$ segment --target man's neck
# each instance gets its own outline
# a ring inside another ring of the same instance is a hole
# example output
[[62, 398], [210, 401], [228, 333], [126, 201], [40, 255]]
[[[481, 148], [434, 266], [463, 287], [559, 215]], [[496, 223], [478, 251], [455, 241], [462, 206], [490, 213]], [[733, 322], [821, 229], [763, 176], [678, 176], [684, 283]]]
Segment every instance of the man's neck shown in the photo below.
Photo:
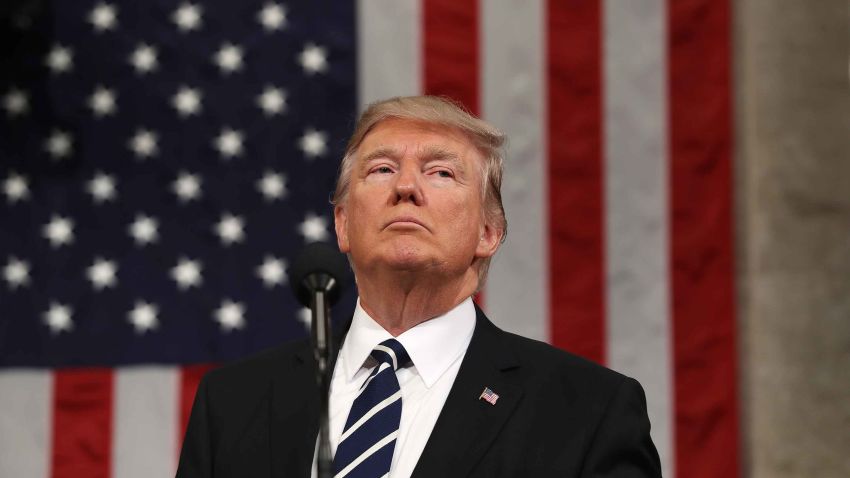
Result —
[[360, 305], [373, 319], [395, 337], [421, 323], [444, 314], [472, 295], [477, 287], [478, 277], [474, 270], [470, 269], [460, 276], [452, 278], [440, 277], [423, 278], [422, 274], [406, 273], [392, 273], [378, 276], [378, 280], [358, 280], [357, 284], [360, 297]]

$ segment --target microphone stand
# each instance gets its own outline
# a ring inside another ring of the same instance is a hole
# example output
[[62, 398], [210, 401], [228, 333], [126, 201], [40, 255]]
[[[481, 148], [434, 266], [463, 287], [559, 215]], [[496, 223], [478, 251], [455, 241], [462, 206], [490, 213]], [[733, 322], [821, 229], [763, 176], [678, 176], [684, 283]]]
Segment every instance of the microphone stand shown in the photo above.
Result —
[[329, 420], [328, 411], [330, 372], [330, 352], [332, 348], [330, 325], [330, 303], [327, 297], [331, 289], [336, 286], [336, 280], [328, 274], [322, 273], [316, 273], [306, 277], [305, 282], [312, 292], [311, 308], [312, 314], [311, 340], [313, 348], [313, 352], [317, 365], [316, 379], [320, 397], [320, 415], [317, 460], [317, 478], [332, 478], [332, 459], [329, 438]]

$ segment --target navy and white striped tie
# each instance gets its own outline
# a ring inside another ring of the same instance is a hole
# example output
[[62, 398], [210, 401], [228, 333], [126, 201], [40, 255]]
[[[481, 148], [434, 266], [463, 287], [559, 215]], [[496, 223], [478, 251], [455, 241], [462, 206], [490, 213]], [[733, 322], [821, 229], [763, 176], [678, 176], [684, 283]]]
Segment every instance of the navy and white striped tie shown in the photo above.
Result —
[[402, 406], [400, 386], [395, 371], [409, 363], [410, 359], [402, 345], [394, 339], [388, 339], [375, 347], [371, 355], [378, 363], [362, 386], [359, 396], [354, 400], [333, 460], [334, 478], [376, 478], [383, 477], [389, 473], [400, 422]]

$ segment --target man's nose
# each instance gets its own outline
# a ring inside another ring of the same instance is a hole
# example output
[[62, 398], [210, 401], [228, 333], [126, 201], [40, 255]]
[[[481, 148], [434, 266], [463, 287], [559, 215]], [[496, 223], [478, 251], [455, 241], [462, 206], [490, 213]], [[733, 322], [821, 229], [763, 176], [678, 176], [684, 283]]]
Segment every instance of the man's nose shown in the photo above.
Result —
[[417, 171], [412, 170], [412, 168], [402, 168], [396, 176], [395, 189], [395, 196], [396, 202], [410, 201], [417, 205], [422, 204], [422, 193], [419, 175]]

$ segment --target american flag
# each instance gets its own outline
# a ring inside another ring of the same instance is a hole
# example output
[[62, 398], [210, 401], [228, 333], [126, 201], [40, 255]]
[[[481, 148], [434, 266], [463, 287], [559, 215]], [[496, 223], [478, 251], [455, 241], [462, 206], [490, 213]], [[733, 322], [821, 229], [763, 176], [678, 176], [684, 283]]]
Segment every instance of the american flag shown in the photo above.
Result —
[[480, 396], [478, 400], [484, 400], [494, 406], [499, 397], [500, 396], [487, 387], [485, 387]]
[[[302, 311], [286, 289], [286, 265], [308, 240], [332, 240], [330, 193], [341, 152], [358, 110], [380, 97], [426, 93], [448, 95], [504, 130], [509, 138], [503, 194], [509, 225], [508, 239], [493, 262], [481, 304], [500, 327], [563, 347], [639, 379], [646, 389], [653, 434], [667, 476], [734, 477], [739, 474], [732, 228], [730, 22], [729, 0], [360, 0], [356, 2], [61, 1], [27, 0], [3, 4], [0, 81], [0, 476], [79, 476], [152, 477], [172, 475], [197, 380], [211, 366], [305, 335]], [[351, 313], [354, 295], [351, 291], [335, 311], [338, 319]]]

